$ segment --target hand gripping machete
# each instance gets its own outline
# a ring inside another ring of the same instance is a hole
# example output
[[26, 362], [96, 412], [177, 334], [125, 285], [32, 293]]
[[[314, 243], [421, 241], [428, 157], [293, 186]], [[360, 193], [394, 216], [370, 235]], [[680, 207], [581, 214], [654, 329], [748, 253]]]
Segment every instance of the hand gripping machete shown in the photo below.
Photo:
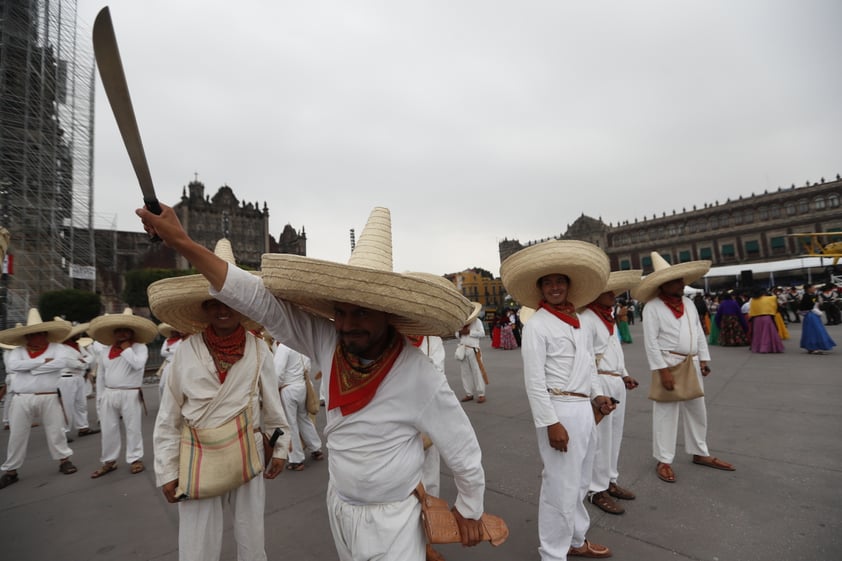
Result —
[[97, 15], [93, 27], [93, 49], [102, 82], [125, 146], [140, 186], [146, 208], [154, 214], [161, 214], [161, 208], [157, 199], [134, 112], [111, 19], [109, 7], [105, 6]]

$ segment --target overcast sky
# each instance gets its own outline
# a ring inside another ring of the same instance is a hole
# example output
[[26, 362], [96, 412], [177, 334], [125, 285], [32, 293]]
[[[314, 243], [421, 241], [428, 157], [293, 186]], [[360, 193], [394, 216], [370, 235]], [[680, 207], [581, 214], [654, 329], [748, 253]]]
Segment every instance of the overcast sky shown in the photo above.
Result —
[[[309, 257], [347, 262], [350, 227], [360, 233], [372, 206], [391, 208], [395, 269], [443, 274], [478, 265], [499, 275], [498, 241], [508, 237], [526, 241], [560, 234], [582, 213], [614, 223], [681, 208], [831, 178], [842, 171], [842, 3], [837, 0], [637, 0], [633, 2], [511, 1], [283, 1], [113, 0], [109, 5], [153, 179], [161, 202], [175, 204], [195, 171], [210, 195], [227, 183], [241, 200], [269, 204], [271, 233], [277, 238], [286, 223], [307, 231]], [[98, 226], [141, 231], [133, 211], [142, 198], [98, 77], [95, 140], [95, 208]], [[89, 29], [103, 1], [79, 0], [79, 23]]]

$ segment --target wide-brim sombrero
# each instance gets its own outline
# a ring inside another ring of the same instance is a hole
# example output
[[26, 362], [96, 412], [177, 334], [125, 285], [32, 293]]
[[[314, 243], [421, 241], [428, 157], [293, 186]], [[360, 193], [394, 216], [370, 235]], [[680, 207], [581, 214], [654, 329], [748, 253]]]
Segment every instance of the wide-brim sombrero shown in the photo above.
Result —
[[537, 281], [548, 274], [565, 274], [570, 280], [567, 297], [567, 301], [578, 307], [585, 306], [603, 292], [610, 272], [609, 258], [600, 248], [593, 244], [575, 240], [552, 240], [528, 247], [512, 255], [502, 263], [500, 272], [503, 284], [510, 295], [523, 306], [537, 309], [542, 299], [542, 294]]
[[[203, 275], [189, 275], [164, 279], [151, 283], [147, 290], [148, 301], [153, 314], [165, 324], [184, 334], [194, 334], [204, 331], [209, 324], [205, 311], [201, 305], [206, 301], [215, 299], [209, 294], [210, 284]], [[214, 253], [227, 262], [236, 264], [229, 240], [223, 238], [217, 242]], [[259, 324], [243, 316], [241, 323], [248, 330], [261, 328]]]
[[[405, 275], [413, 276], [419, 278], [425, 279], [435, 283], [447, 289], [452, 290], [458, 294], [460, 294], [454, 283], [443, 276], [422, 272], [406, 272]], [[482, 312], [483, 306], [480, 302], [470, 302], [473, 307], [470, 314], [465, 320], [464, 326], [472, 323]]]
[[91, 338], [105, 345], [113, 345], [115, 341], [114, 329], [123, 328], [131, 329], [134, 333], [133, 341], [138, 343], [147, 344], [151, 342], [157, 337], [158, 333], [155, 323], [148, 319], [134, 314], [131, 308], [126, 308], [122, 314], [105, 314], [92, 319], [87, 331]]
[[521, 325], [525, 325], [534, 314], [536, 311], [536, 309], [526, 306], [522, 306], [518, 311], [518, 318], [521, 324]]
[[614, 271], [610, 273], [605, 287], [602, 293], [611, 291], [617, 294], [621, 294], [634, 288], [640, 284], [642, 280], [642, 270], [634, 270]]
[[403, 334], [449, 336], [461, 328], [474, 309], [471, 303], [455, 289], [444, 286], [440, 283], [415, 276], [393, 272], [392, 263], [391, 219], [388, 208], [376, 207], [372, 212], [349, 260], [348, 264], [344, 264], [288, 254], [263, 254], [261, 275], [266, 286], [277, 298], [294, 303], [307, 310], [327, 318], [333, 318], [335, 302], [346, 303], [387, 313], [391, 324]]
[[0, 343], [13, 346], [24, 346], [26, 343], [26, 335], [43, 332], [47, 332], [47, 338], [49, 342], [59, 343], [65, 340], [72, 328], [72, 324], [65, 320], [59, 318], [46, 322], [42, 321], [40, 314], [36, 308], [31, 308], [28, 313], [27, 321], [26, 325], [18, 325], [14, 327], [0, 331]]
[[[85, 333], [89, 327], [91, 323], [88, 322], [80, 324], [74, 325], [70, 331], [67, 335], [63, 340], [64, 341], [70, 340]], [[60, 319], [59, 317], [54, 319]]]
[[658, 253], [653, 251], [651, 255], [654, 271], [646, 276], [642, 280], [631, 292], [633, 298], [643, 303], [647, 302], [656, 296], [661, 285], [673, 280], [682, 279], [685, 286], [690, 284], [703, 277], [711, 268], [711, 261], [707, 260], [693, 261], [671, 265]]
[[178, 332], [178, 330], [168, 323], [163, 322], [158, 325], [158, 330], [159, 334], [166, 338], [170, 338], [174, 332]]

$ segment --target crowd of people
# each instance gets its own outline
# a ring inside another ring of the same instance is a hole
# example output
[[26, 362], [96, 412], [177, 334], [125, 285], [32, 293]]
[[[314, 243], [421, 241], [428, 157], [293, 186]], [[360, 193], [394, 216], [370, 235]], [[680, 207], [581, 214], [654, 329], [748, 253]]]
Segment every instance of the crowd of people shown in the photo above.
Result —
[[[17, 483], [33, 422], [43, 423], [50, 453], [62, 474], [75, 474], [69, 435], [101, 434], [102, 452], [93, 479], [118, 470], [123, 424], [126, 436], [124, 459], [132, 474], [145, 470], [141, 420], [145, 410], [142, 382], [150, 341], [163, 336], [160, 396], [153, 437], [155, 480], [166, 500], [178, 506], [180, 560], [219, 559], [225, 509], [232, 509], [239, 559], [266, 560], [264, 528], [265, 484], [285, 470], [299, 472], [309, 463], [328, 459], [327, 510], [336, 551], [340, 560], [443, 560], [421, 516], [427, 496], [439, 494], [441, 461], [451, 469], [457, 492], [451, 511], [458, 541], [467, 546], [504, 540], [508, 530], [484, 509], [485, 477], [478, 440], [460, 402], [486, 403], [488, 374], [480, 348], [486, 334], [479, 303], [468, 301], [448, 282], [429, 274], [392, 272], [389, 210], [375, 208], [347, 265], [290, 255], [265, 255], [260, 277], [237, 267], [227, 239], [212, 252], [190, 239], [169, 207], [159, 216], [139, 210], [145, 228], [189, 260], [200, 274], [160, 280], [149, 287], [150, 308], [161, 325], [127, 311], [75, 326], [59, 318], [45, 323], [34, 309], [26, 325], [0, 331], [7, 373], [10, 438], [0, 488]], [[820, 318], [838, 324], [837, 290], [776, 290], [770, 293], [685, 296], [685, 287], [703, 276], [711, 266], [707, 260], [671, 265], [653, 251], [653, 272], [610, 270], [607, 255], [592, 243], [556, 239], [523, 249], [502, 263], [501, 276], [507, 291], [522, 308], [501, 312], [491, 324], [492, 348], [521, 351], [525, 387], [543, 466], [538, 511], [538, 552], [543, 560], [611, 557], [611, 547], [588, 540], [588, 503], [617, 516], [637, 494], [621, 484], [619, 468], [627, 395], [640, 384], [626, 369], [623, 346], [632, 343], [629, 325], [642, 318], [643, 344], [651, 373], [653, 476], [673, 484], [678, 426], [683, 425], [685, 451], [698, 466], [731, 472], [737, 468], [709, 452], [703, 384], [710, 372], [710, 345], [747, 345], [755, 352], [782, 352], [787, 322], [803, 322], [801, 346], [814, 354], [834, 347]], [[443, 338], [454, 338], [463, 394], [458, 397], [445, 379]], [[322, 436], [313, 422], [312, 403], [321, 401], [326, 420]], [[82, 409], [95, 386], [98, 429]], [[320, 396], [311, 385], [321, 372]], [[96, 374], [93, 388], [85, 389], [92, 372]], [[94, 342], [79, 342], [86, 332]], [[222, 469], [232, 460], [238, 469]]]

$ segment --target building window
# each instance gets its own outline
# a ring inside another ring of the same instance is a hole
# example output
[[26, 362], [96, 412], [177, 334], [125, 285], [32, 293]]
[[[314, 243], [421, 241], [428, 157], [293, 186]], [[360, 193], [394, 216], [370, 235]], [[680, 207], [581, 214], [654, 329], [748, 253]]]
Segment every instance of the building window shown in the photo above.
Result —
[[814, 208], [817, 210], [823, 210], [826, 206], [826, 202], [824, 198], [825, 197], [819, 196], [814, 199]]
[[691, 261], [691, 253], [688, 249], [679, 253], [679, 262], [682, 263], [686, 262]]
[[781, 215], [781, 209], [779, 205], [773, 205], [771, 208], [771, 217], [774, 218], [779, 218]]
[[699, 257], [702, 259], [711, 259], [712, 257], [712, 249], [709, 247], [704, 247], [699, 250]]
[[735, 258], [735, 248], [733, 244], [723, 244], [721, 248], [721, 253], [724, 258]]
[[668, 227], [668, 234], [671, 238], [672, 237], [678, 234], [677, 233], [676, 225], [673, 224]]
[[769, 212], [767, 207], [763, 206], [759, 208], [759, 216], [760, 220], [765, 220], [769, 218]]
[[666, 262], [670, 264], [672, 264], [672, 259], [671, 254], [667, 253], [662, 253], [661, 255]]
[[718, 220], [716, 216], [712, 216], [709, 220], [709, 226], [710, 230], [714, 230], [717, 229], [718, 225]]
[[747, 256], [752, 257], [756, 257], [760, 255], [759, 246], [759, 242], [756, 240], [750, 240], [745, 243], [745, 248]]
[[778, 236], [770, 238], [770, 245], [772, 254], [782, 254], [786, 252], [786, 242], [784, 236]]
[[809, 204], [808, 200], [804, 199], [798, 201], [798, 211], [801, 213], [805, 213], [809, 211]]
[[631, 270], [631, 265], [630, 260], [626, 259], [622, 259], [620, 263], [620, 270]]
[[790, 202], [785, 204], [785, 211], [788, 217], [789, 216], [794, 216], [796, 213], [796, 206], [795, 204]]
[[734, 212], [732, 215], [732, 222], [734, 225], [738, 225], [742, 224], [743, 220], [743, 217], [741, 212]]
[[648, 268], [652, 267], [652, 263], [651, 256], [643, 256], [641, 260], [642, 265], [644, 268]]
[[744, 214], [744, 222], [745, 224], [749, 224], [753, 222], [754, 220], [754, 212], [751, 210], [747, 210]]
[[839, 207], [839, 197], [838, 195], [834, 193], [835, 194], [830, 194], [828, 197], [828, 206], [831, 208], [835, 208]]

